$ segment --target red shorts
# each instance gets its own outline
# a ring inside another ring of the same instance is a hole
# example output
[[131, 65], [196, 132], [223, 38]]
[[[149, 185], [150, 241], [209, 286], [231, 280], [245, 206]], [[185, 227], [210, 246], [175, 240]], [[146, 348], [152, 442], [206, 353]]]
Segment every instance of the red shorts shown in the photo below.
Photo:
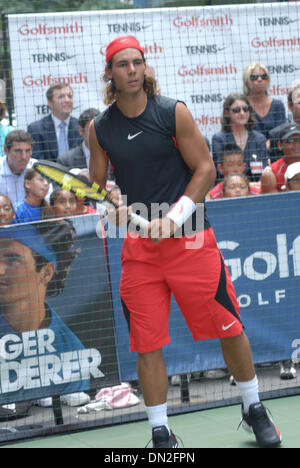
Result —
[[195, 340], [230, 337], [241, 334], [243, 326], [240, 320], [240, 312], [231, 278], [222, 256], [217, 246], [213, 230], [210, 228], [202, 232], [195, 234], [194, 238], [172, 238], [166, 239], [157, 244], [148, 238], [136, 237], [127, 237], [124, 241], [122, 252], [121, 298], [123, 307], [123, 311], [128, 323], [130, 335], [130, 351], [142, 353], [150, 352], [161, 348], [170, 342], [169, 331], [169, 320], [171, 296], [173, 292], [177, 303]]

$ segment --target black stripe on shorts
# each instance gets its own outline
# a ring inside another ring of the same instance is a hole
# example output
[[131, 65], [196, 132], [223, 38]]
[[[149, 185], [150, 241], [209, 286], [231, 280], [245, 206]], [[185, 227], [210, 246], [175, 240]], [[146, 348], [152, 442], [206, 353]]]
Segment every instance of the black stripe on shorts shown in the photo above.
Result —
[[215, 298], [216, 301], [225, 308], [237, 319], [242, 323], [240, 318], [238, 314], [235, 309], [234, 305], [231, 300], [231, 299], [228, 294], [227, 289], [227, 283], [224, 260], [220, 252], [221, 266], [221, 271], [219, 283], [217, 291]]

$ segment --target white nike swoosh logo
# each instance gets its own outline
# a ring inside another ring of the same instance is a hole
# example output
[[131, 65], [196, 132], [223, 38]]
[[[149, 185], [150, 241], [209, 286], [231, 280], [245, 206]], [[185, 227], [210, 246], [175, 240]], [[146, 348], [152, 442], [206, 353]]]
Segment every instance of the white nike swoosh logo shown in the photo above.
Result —
[[222, 330], [225, 331], [229, 329], [231, 327], [236, 323], [236, 320], [234, 321], [230, 324], [226, 326], [224, 325], [222, 326]]
[[128, 134], [128, 140], [131, 140], [135, 138], [142, 133], [144, 132], [142, 131], [139, 132], [133, 135]]

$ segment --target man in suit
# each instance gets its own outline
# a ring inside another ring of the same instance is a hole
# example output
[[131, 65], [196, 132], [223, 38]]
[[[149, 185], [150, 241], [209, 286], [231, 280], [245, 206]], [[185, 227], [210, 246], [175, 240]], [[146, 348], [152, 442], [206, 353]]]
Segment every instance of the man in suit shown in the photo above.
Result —
[[79, 145], [71, 149], [65, 153], [59, 156], [57, 162], [69, 169], [75, 168], [84, 169], [89, 167], [89, 160], [90, 156], [89, 145], [89, 126], [91, 121], [100, 113], [99, 110], [92, 108], [86, 110], [81, 114], [79, 118], [78, 131], [83, 140]]
[[[81, 144], [63, 154], [58, 158], [57, 162], [63, 165], [69, 170], [76, 168], [77, 169], [84, 169], [89, 168], [90, 153], [89, 144], [89, 127], [91, 122], [96, 116], [100, 114], [99, 110], [92, 108], [86, 110], [80, 115], [79, 120], [78, 132], [82, 136], [83, 140]], [[112, 169], [109, 163], [108, 168], [107, 181], [108, 179], [107, 189], [112, 189], [114, 186], [114, 177]]]
[[[292, 115], [292, 119], [291, 123], [298, 125], [300, 125], [300, 83], [290, 90], [287, 97], [288, 103], [288, 108]], [[276, 127], [270, 131], [270, 147], [269, 154], [271, 162], [272, 163], [279, 159], [283, 157], [284, 155], [282, 151], [278, 146], [278, 142], [280, 141], [280, 136], [281, 130], [285, 127], [286, 123]]]
[[82, 142], [82, 138], [78, 132], [78, 120], [70, 115], [73, 109], [73, 92], [71, 87], [65, 83], [54, 83], [47, 91], [46, 95], [51, 114], [35, 122], [31, 123], [28, 127], [28, 131], [34, 139], [33, 158], [56, 161], [60, 155], [77, 146]]

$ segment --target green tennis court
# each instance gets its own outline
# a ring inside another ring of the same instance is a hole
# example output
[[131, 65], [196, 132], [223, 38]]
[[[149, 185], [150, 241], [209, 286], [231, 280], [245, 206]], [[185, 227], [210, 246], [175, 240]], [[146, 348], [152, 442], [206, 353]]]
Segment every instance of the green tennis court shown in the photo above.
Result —
[[[230, 406], [170, 417], [169, 421], [174, 433], [182, 439], [184, 448], [257, 448], [254, 437], [248, 434], [242, 429], [237, 430], [240, 418], [240, 406]], [[58, 436], [54, 436], [11, 444], [1, 448], [103, 448], [107, 449], [114, 448], [142, 448], [146, 446], [151, 436], [148, 421], [113, 426]], [[300, 448], [300, 396], [275, 399], [264, 402], [265, 406], [270, 410], [272, 417], [278, 426], [283, 436], [282, 448]]]

